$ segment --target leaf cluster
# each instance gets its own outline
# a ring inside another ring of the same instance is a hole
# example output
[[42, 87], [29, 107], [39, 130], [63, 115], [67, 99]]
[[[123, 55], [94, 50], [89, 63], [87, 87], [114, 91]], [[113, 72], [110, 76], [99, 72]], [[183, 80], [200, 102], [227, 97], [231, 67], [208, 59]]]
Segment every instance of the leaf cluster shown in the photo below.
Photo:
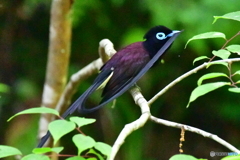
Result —
[[[83, 160], [86, 158], [91, 159], [96, 159], [96, 157], [101, 160], [105, 159], [109, 155], [111, 151], [111, 147], [107, 144], [100, 142], [96, 142], [93, 138], [82, 133], [83, 132], [79, 129], [83, 126], [88, 125], [95, 122], [97, 120], [88, 118], [78, 117], [70, 117], [70, 120], [60, 119], [54, 121], [49, 124], [49, 130], [52, 136], [54, 141], [55, 146], [59, 140], [65, 135], [75, 130], [79, 131], [80, 133], [73, 136], [72, 140], [79, 152], [75, 155], [64, 155], [60, 154], [64, 147], [57, 147], [49, 148], [51, 147], [37, 148], [33, 149], [32, 154], [26, 155], [21, 160], [28, 160], [33, 159], [46, 160], [51, 159], [46, 155], [41, 154], [46, 154], [50, 152], [54, 152], [59, 156], [63, 156], [70, 157], [66, 160]], [[15, 117], [20, 115], [27, 114], [52, 114], [61, 118], [56, 110], [44, 107], [38, 107], [36, 108], [31, 108], [18, 113], [13, 116], [9, 118], [8, 122]], [[21, 151], [16, 148], [8, 146], [0, 145], [0, 158], [17, 155], [22, 155]]]

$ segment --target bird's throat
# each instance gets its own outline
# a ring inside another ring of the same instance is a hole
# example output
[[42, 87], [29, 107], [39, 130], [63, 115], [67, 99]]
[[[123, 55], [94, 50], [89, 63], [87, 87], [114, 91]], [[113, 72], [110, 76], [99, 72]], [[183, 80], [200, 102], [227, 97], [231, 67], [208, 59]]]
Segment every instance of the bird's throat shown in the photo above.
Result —
[[151, 59], [152, 58], [153, 58], [156, 53], [157, 53], [160, 48], [161, 47], [155, 46], [157, 45], [152, 45], [150, 41], [144, 41], [143, 44], [144, 49], [147, 51]]

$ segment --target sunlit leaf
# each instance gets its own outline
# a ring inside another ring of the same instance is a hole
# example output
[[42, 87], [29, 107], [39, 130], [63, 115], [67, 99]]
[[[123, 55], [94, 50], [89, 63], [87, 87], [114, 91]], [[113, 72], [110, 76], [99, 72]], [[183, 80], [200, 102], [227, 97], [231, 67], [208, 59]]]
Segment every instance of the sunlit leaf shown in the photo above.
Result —
[[215, 51], [214, 50], [212, 51], [213, 55], [214, 55], [222, 59], [228, 59], [231, 54], [229, 51], [223, 49], [219, 49], [221, 50]]
[[236, 152], [230, 152], [227, 154], [232, 156], [228, 156], [221, 159], [222, 160], [239, 160], [240, 159], [240, 155]]
[[[86, 160], [98, 160], [97, 158], [93, 157], [89, 158]], [[99, 160], [104, 160], [105, 159], [100, 159], [98, 156]]]
[[19, 115], [26, 114], [40, 114], [44, 113], [53, 114], [57, 116], [59, 116], [59, 113], [55, 110], [50, 108], [44, 107], [36, 107], [38, 108], [33, 108], [27, 109], [16, 114], [8, 119], [7, 121], [9, 121], [15, 117]]
[[193, 66], [195, 62], [205, 59], [211, 59], [206, 56], [201, 56], [196, 58], [195, 58], [193, 62]]
[[206, 67], [207, 68], [213, 65], [222, 65], [226, 67], [228, 67], [228, 63], [226, 62], [211, 62], [213, 63], [209, 63]]
[[95, 144], [96, 143], [95, 140], [88, 136], [85, 136], [81, 134], [78, 134], [73, 136], [73, 141], [76, 146], [78, 149], [78, 155], [80, 155], [84, 150], [92, 148]]
[[15, 155], [22, 155], [22, 153], [16, 148], [8, 146], [2, 145], [0, 145], [0, 158], [2, 158]]
[[64, 148], [62, 147], [56, 147], [52, 148], [48, 147], [45, 147], [41, 148], [37, 148], [33, 149], [33, 151], [32, 152], [36, 154], [42, 154], [50, 152], [60, 153]]
[[25, 156], [20, 160], [50, 160], [50, 158], [49, 157], [45, 155], [35, 154], [30, 154]]
[[[107, 158], [104, 159], [102, 155], [94, 149], [92, 148], [86, 153], [89, 154], [93, 155], [93, 154], [97, 157], [92, 157], [93, 159], [91, 160], [99, 160], [97, 159], [101, 160], [105, 160]], [[88, 160], [89, 160], [89, 159], [88, 158]]]
[[194, 36], [188, 40], [188, 41], [185, 46], [186, 49], [186, 47], [190, 41], [202, 39], [218, 38], [220, 38], [226, 39], [226, 37], [224, 33], [218, 32], [206, 32], [208, 33], [204, 33]]
[[200, 86], [199, 86], [192, 91], [189, 101], [187, 105], [187, 108], [190, 104], [190, 103], [194, 101], [199, 97], [208, 93], [221, 87], [226, 85], [230, 85], [230, 83], [228, 82], [213, 82], [215, 83], [210, 83], [204, 84]]
[[107, 156], [109, 156], [111, 152], [111, 146], [107, 144], [101, 142], [97, 142], [94, 147], [96, 149], [102, 153], [103, 154]]
[[231, 45], [225, 48], [227, 49], [227, 50], [233, 53], [238, 53], [236, 54], [240, 55], [240, 45]]
[[240, 93], [240, 88], [229, 88], [228, 91], [238, 93]]
[[95, 122], [97, 120], [88, 118], [80, 117], [72, 117], [71, 116], [70, 121], [74, 122], [79, 126], [77, 127], [82, 127], [82, 126], [90, 124]]
[[198, 160], [198, 159], [190, 155], [182, 154], [178, 154], [173, 156], [168, 160]]
[[[85, 158], [78, 156], [73, 156], [75, 157], [71, 157], [64, 160], [86, 160]], [[89, 160], [89, 158], [87, 159], [88, 160]]]
[[8, 85], [1, 83], [0, 84], [0, 92], [4, 92], [5, 93], [10, 91], [10, 87]]
[[228, 77], [226, 74], [222, 73], [209, 73], [207, 74], [206, 74], [199, 78], [198, 82], [197, 83], [198, 86], [202, 84], [203, 80], [210, 79], [218, 77]]
[[232, 75], [240, 75], [240, 70], [239, 70], [237, 71]]
[[214, 16], [214, 20], [213, 23], [215, 23], [218, 19], [222, 18], [223, 19], [229, 19], [233, 20], [240, 21], [240, 11], [236, 11], [238, 12], [233, 12], [226, 14], [222, 16]]
[[65, 120], [59, 119], [61, 120], [56, 120], [50, 123], [49, 126], [49, 130], [51, 134], [53, 136], [54, 142], [54, 146], [60, 138], [66, 134], [74, 130], [76, 126], [74, 122], [70, 122]]

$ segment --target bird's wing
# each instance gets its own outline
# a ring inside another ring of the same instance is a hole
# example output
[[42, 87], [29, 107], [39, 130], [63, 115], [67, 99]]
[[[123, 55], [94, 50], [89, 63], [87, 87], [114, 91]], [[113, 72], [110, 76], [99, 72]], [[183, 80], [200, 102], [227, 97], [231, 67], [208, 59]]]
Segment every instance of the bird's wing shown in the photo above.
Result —
[[127, 55], [127, 53], [124, 58], [125, 59], [120, 59], [118, 63], [121, 64], [114, 68], [113, 74], [111, 78], [106, 85], [103, 91], [102, 95], [102, 99], [100, 103], [100, 104], [104, 102], [116, 94], [132, 80], [142, 69], [147, 63], [150, 59], [149, 55], [144, 51], [142, 49], [141, 53], [135, 53], [139, 56], [130, 55], [132, 54]]

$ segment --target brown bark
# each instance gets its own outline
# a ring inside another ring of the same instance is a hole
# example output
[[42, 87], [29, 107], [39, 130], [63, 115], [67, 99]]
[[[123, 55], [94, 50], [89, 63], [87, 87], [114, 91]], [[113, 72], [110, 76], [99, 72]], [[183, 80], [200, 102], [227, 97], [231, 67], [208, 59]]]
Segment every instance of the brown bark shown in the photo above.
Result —
[[[70, 10], [71, 4], [71, 0], [52, 0], [51, 12], [50, 27], [50, 31], [49, 38], [50, 36], [49, 45], [49, 49], [47, 66], [46, 75], [42, 98], [42, 106], [51, 108], [55, 108], [58, 101], [61, 95], [66, 84], [67, 78], [67, 74], [69, 62], [71, 38], [71, 23], [67, 16]], [[48, 123], [52, 121], [54, 117], [50, 115], [42, 115], [40, 120], [39, 133], [39, 139], [47, 132]]]

